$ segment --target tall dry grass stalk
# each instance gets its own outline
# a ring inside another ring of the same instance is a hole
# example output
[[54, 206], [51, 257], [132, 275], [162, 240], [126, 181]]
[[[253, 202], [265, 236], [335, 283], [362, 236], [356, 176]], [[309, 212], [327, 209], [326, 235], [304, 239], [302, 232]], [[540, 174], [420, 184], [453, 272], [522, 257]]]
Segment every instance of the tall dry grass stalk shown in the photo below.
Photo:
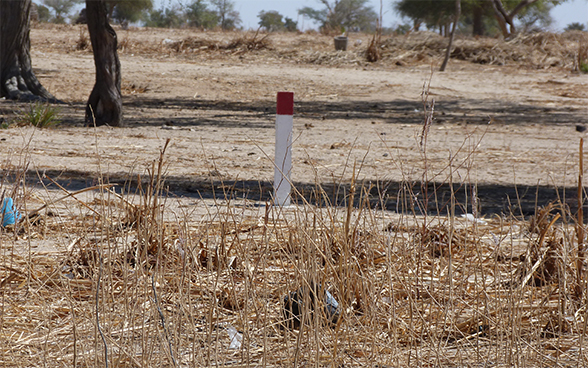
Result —
[[[14, 177], [6, 177], [1, 188], [32, 209], [44, 207], [14, 229], [2, 229], [0, 251], [0, 359], [3, 367], [53, 366], [132, 367], [277, 366], [573, 366], [585, 366], [586, 292], [573, 293], [581, 249], [574, 234], [576, 224], [562, 221], [573, 217], [563, 201], [538, 210], [532, 220], [506, 215], [483, 219], [476, 216], [459, 217], [476, 206], [475, 182], [462, 182], [476, 166], [476, 151], [479, 141], [471, 137], [462, 145], [463, 152], [450, 154], [445, 174], [423, 172], [424, 185], [406, 180], [398, 193], [374, 192], [356, 164], [347, 164], [353, 172], [351, 182], [337, 182], [334, 197], [329, 196], [318, 178], [312, 194], [295, 193], [292, 208], [252, 206], [250, 201], [238, 200], [231, 187], [223, 186], [223, 194], [188, 206], [178, 204], [165, 191], [166, 143], [144, 175], [129, 174], [129, 184], [115, 190], [109, 187], [106, 174], [95, 190], [69, 193], [60, 201]], [[302, 294], [298, 326], [285, 322], [284, 298], [297, 290]], [[338, 318], [331, 319], [322, 296], [326, 289], [339, 303]], [[382, 211], [390, 197], [399, 198], [398, 212]], [[442, 184], [450, 186], [450, 199], [441, 201], [438, 191]], [[471, 193], [467, 203], [457, 201], [459, 190]], [[426, 132], [423, 144], [415, 139], [415, 148], [426, 149]], [[467, 167], [466, 177], [456, 171]], [[428, 124], [435, 124], [432, 112]]]

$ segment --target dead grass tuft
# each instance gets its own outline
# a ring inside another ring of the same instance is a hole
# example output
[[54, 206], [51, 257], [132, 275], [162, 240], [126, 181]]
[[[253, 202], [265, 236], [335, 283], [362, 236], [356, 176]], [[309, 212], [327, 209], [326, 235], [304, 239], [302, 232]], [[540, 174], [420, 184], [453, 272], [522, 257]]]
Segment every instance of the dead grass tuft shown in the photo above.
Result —
[[[538, 69], [543, 69], [552, 67], [573, 68], [578, 43], [588, 41], [588, 36], [584, 33], [575, 33], [571, 32], [562, 34], [545, 33], [521, 34], [509, 41], [487, 38], [474, 39], [470, 38], [459, 38], [455, 40], [455, 47], [450, 58], [481, 64], [496, 65], [512, 65], [519, 64]], [[406, 63], [423, 62], [432, 58], [440, 59], [446, 43], [442, 36], [429, 32], [416, 32], [403, 37], [394, 37], [384, 41], [383, 57], [388, 58], [397, 63]]]
[[75, 49], [81, 51], [90, 50], [91, 48], [91, 43], [86, 32], [84, 28], [80, 28], [79, 38], [78, 39], [76, 43]]
[[178, 53], [192, 53], [206, 51], [230, 51], [241, 53], [251, 51], [257, 51], [271, 48], [271, 42], [268, 38], [269, 34], [267, 34], [262, 37], [258, 38], [259, 34], [255, 33], [252, 37], [245, 33], [227, 42], [193, 37], [189, 37], [179, 41], [174, 41], [166, 43], [166, 46]]
[[368, 46], [366, 52], [366, 60], [369, 62], [375, 62], [379, 60], [381, 56], [380, 53], [380, 42], [381, 36], [379, 33], [375, 33]]
[[233, 39], [225, 48], [229, 50], [238, 49], [242, 51], [254, 51], [258, 50], [267, 49], [271, 47], [271, 43], [268, 37], [269, 33], [259, 38], [258, 37], [259, 34], [257, 32], [251, 37], [244, 36]]

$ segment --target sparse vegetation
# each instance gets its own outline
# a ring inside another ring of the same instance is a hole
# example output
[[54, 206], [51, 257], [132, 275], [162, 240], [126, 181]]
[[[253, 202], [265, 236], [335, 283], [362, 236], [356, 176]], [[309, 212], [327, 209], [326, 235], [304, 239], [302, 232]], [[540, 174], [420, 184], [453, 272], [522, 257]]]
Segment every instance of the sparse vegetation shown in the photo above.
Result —
[[293, 32], [297, 31], [297, 22], [288, 17], [284, 17], [276, 11], [261, 11], [258, 16], [260, 20], [258, 24], [268, 32], [275, 32], [282, 31]]
[[186, 10], [186, 16], [187, 22], [189, 26], [204, 29], [212, 29], [218, 26], [219, 20], [219, 16], [213, 11], [209, 9], [207, 4], [202, 0], [195, 0], [190, 4], [189, 4]]
[[43, 5], [37, 5], [38, 21], [44, 23], [49, 22], [51, 19], [51, 14], [49, 8]]
[[[504, 6], [500, 0], [488, 1], [473, 0], [475, 1], [463, 1], [461, 5], [462, 16], [458, 25], [462, 33], [471, 34], [478, 36], [496, 36], [502, 33], [505, 37], [510, 34], [507, 28], [507, 24], [514, 28], [511, 23], [515, 17], [524, 32], [539, 29], [545, 30], [551, 22], [550, 11], [553, 6], [551, 2], [542, 0], [530, 2], [505, 1]], [[401, 0], [393, 3], [394, 10], [400, 15], [412, 20], [414, 30], [419, 30], [421, 25], [425, 25], [429, 30], [436, 31], [445, 36], [449, 36], [449, 28], [455, 13], [455, 5], [449, 1], [411, 0]], [[503, 15], [497, 16], [495, 6], [505, 11]]]
[[148, 17], [145, 22], [145, 25], [149, 27], [155, 27], [176, 28], [181, 26], [185, 21], [184, 17], [181, 10], [177, 7], [169, 7], [171, 8], [158, 9], [154, 9], [150, 11]]
[[153, 4], [152, 0], [108, 0], [107, 2], [109, 18], [114, 22], [127, 27], [129, 23], [136, 22], [145, 18], [149, 11], [153, 8]]
[[89, 49], [91, 46], [91, 42], [86, 32], [86, 28], [81, 26], [79, 36], [75, 46], [76, 50], [80, 50], [81, 51]]
[[185, 7], [176, 5], [151, 10], [145, 20], [145, 24], [150, 27], [178, 28], [184, 26], [206, 29], [210, 29], [219, 28], [223, 30], [234, 30], [238, 28], [241, 22], [239, 14], [235, 9], [235, 3], [229, 0], [212, 0], [208, 3], [202, 0], [194, 0]]
[[322, 10], [309, 7], [304, 7], [298, 10], [299, 14], [315, 21], [321, 25], [321, 31], [325, 33], [339, 33], [347, 31], [373, 31], [377, 19], [377, 15], [373, 8], [369, 5], [367, 0], [336, 0], [332, 1], [322, 0], [318, 0], [323, 6]]
[[[49, 21], [54, 23], [61, 24], [66, 23], [68, 17], [73, 7], [77, 4], [81, 3], [84, 0], [42, 0], [44, 5], [53, 10], [53, 13]], [[38, 14], [41, 16], [41, 13]]]
[[565, 29], [565, 31], [584, 31], [585, 29], [585, 25], [578, 22], [575, 22], [568, 24]]
[[60, 124], [59, 113], [59, 109], [49, 103], [37, 102], [29, 105], [28, 109], [24, 112], [22, 116], [17, 122], [20, 126], [30, 125], [34, 126], [38, 128], [48, 128]]
[[241, 23], [239, 12], [235, 10], [235, 2], [232, 0], [209, 0], [219, 20], [219, 25], [222, 30], [233, 30], [238, 28]]
[[282, 19], [284, 17], [276, 11], [262, 11], [258, 14], [259, 22], [259, 26], [263, 28], [269, 32], [274, 32], [283, 30], [286, 27]]

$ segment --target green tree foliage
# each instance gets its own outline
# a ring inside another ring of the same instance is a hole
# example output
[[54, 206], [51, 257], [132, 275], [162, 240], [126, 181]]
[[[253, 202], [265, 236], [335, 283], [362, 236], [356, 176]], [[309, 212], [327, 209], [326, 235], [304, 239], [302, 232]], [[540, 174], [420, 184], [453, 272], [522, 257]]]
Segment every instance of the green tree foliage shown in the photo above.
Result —
[[135, 22], [145, 18], [147, 14], [153, 7], [153, 0], [110, 0], [106, 2], [109, 9], [109, 18], [115, 22], [121, 24]]
[[527, 32], [539, 29], [546, 29], [553, 23], [553, 19], [550, 14], [550, 12], [554, 6], [552, 2], [542, 1], [533, 4], [527, 7], [522, 10], [518, 17], [518, 21], [522, 28], [522, 32]]
[[50, 21], [56, 23], [66, 23], [66, 18], [69, 14], [73, 7], [77, 4], [82, 2], [84, 0], [43, 0], [43, 4], [54, 11], [54, 16], [50, 18]]
[[241, 22], [240, 15], [235, 9], [235, 5], [234, 1], [228, 0], [209, 0], [214, 9], [219, 19], [219, 23], [220, 27], [224, 30], [231, 30], [237, 28]]
[[38, 19], [39, 22], [41, 22], [45, 23], [50, 21], [51, 17], [51, 13], [48, 7], [47, 7], [43, 5], [37, 5]]
[[297, 22], [292, 19], [288, 17], [285, 17], [284, 22], [284, 24], [286, 31], [291, 32], [295, 32], [298, 30], [297, 25], [298, 25]]
[[283, 30], [286, 27], [282, 19], [283, 17], [279, 12], [275, 11], [261, 11], [258, 16], [260, 20], [258, 24], [262, 27], [269, 32], [274, 32]]
[[209, 4], [204, 0], [192, 0], [186, 7], [181, 7], [177, 5], [172, 7], [152, 10], [149, 12], [145, 22], [146, 26], [155, 27], [166, 27], [171, 28], [185, 26], [195, 27], [205, 29], [212, 29], [216, 27], [220, 27], [224, 30], [229, 30], [237, 28], [241, 22], [239, 14], [235, 9], [234, 2], [229, 0], [209, 0]]
[[368, 4], [368, 0], [317, 0], [325, 7], [319, 10], [309, 7], [305, 7], [298, 10], [299, 14], [316, 21], [321, 24], [321, 29], [326, 32], [348, 30], [354, 30], [367, 31], [375, 29], [377, 15], [373, 8]]
[[417, 31], [421, 24], [425, 23], [428, 28], [433, 28], [450, 23], [455, 11], [455, 4], [451, 1], [419, 0], [402, 0], [394, 3], [394, 8], [398, 14], [404, 17], [407, 17], [413, 20], [414, 27]]
[[578, 22], [574, 22], [569, 24], [568, 24], [564, 30], [565, 31], [573, 31], [575, 30], [580, 31], [584, 31], [585, 29], [585, 25]]
[[[462, 15], [460, 25], [462, 31], [466, 29], [476, 35], [492, 35], [502, 32], [506, 37], [515, 30], [514, 16], [525, 31], [535, 27], [547, 27], [551, 21], [549, 10], [560, 0], [494, 0], [490, 1], [484, 0], [462, 0]], [[402, 16], [410, 18], [413, 22], [414, 28], [418, 30], [420, 24], [424, 23], [430, 29], [441, 29], [445, 27], [451, 22], [455, 10], [453, 2], [447, 1], [423, 0], [400, 0], [393, 4], [395, 11]], [[506, 27], [510, 25], [510, 32]]]
[[187, 6], [185, 13], [186, 19], [189, 26], [198, 28], [207, 29], [211, 29], [217, 26], [219, 22], [219, 18], [216, 12], [209, 9], [207, 4], [202, 0], [196, 0]]
[[460, 32], [465, 34], [470, 33], [474, 35], [481, 36], [490, 35], [494, 36], [500, 34], [500, 28], [497, 22], [491, 2], [485, 1], [467, 1], [467, 0], [462, 3], [462, 15], [460, 19], [460, 23], [458, 25]]
[[544, 3], [550, 3], [555, 6], [566, 0], [492, 0], [496, 18], [502, 32], [503, 36], [508, 37], [516, 32], [515, 22], [515, 18], [527, 12], [534, 7], [538, 9], [549, 9]]
[[145, 23], [146, 26], [151, 27], [171, 28], [180, 27], [184, 22], [184, 15], [181, 10], [177, 7], [171, 7], [173, 8], [158, 9], [154, 9], [150, 11]]

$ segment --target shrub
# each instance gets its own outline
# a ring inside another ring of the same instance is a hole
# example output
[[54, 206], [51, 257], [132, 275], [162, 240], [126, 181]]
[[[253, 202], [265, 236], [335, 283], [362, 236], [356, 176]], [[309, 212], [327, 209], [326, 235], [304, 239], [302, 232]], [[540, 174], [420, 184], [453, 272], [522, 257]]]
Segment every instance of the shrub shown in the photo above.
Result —
[[50, 127], [56, 125], [60, 123], [58, 116], [58, 110], [56, 107], [52, 106], [47, 103], [38, 102], [30, 105], [28, 110], [24, 114], [18, 122], [18, 125], [24, 126], [27, 125], [31, 125], [40, 128], [45, 128]]

